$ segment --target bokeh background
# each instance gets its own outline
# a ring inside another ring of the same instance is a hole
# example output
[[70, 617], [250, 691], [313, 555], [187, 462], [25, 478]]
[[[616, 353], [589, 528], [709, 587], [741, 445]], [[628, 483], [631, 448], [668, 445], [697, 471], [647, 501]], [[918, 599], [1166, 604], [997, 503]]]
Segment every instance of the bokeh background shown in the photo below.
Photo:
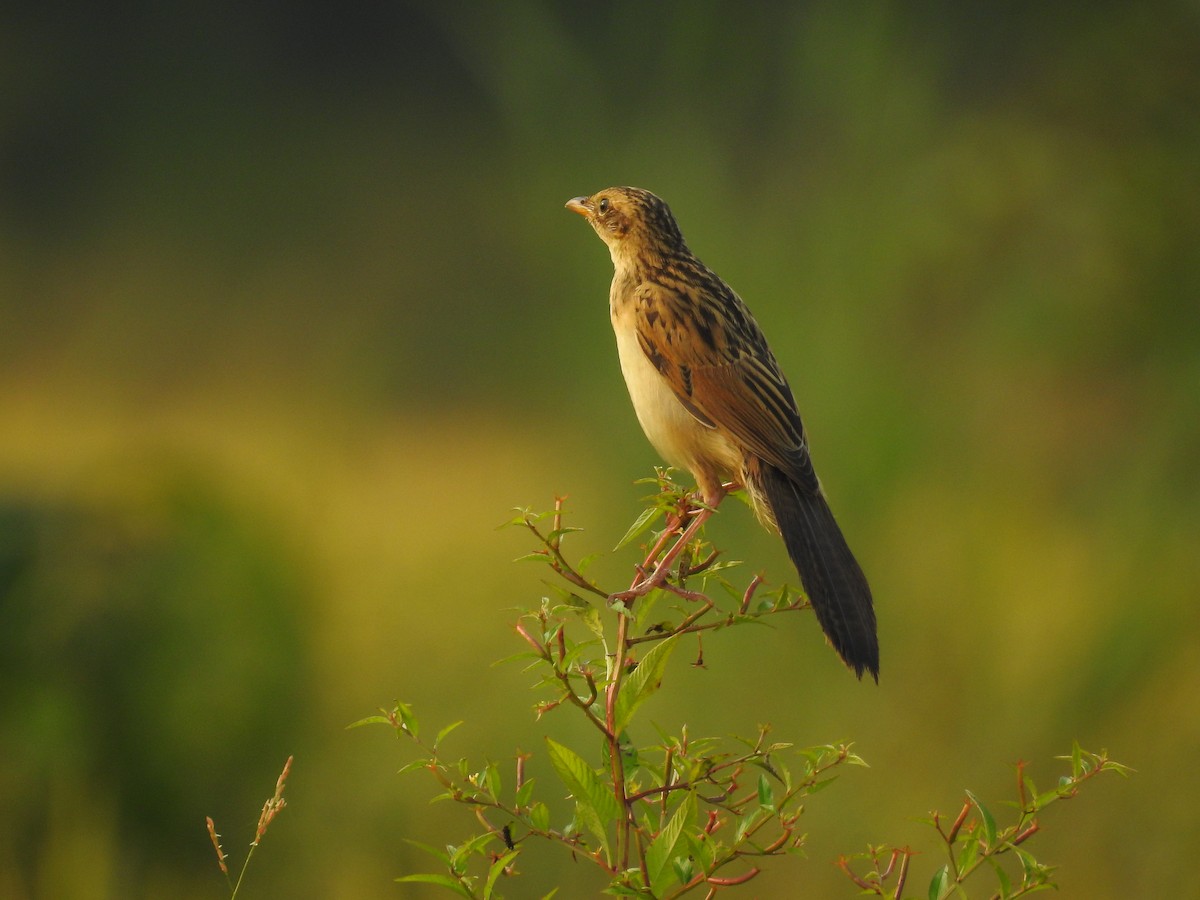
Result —
[[[607, 319], [608, 254], [563, 201], [614, 183], [647, 186], [670, 200], [694, 249], [748, 299], [793, 381], [833, 503], [876, 589], [883, 654], [882, 685], [857, 684], [824, 646], [811, 617], [707, 641], [705, 671], [679, 663], [652, 712], [666, 727], [744, 733], [769, 720], [780, 737], [810, 744], [851, 739], [873, 768], [853, 771], [811, 802], [809, 859], [770, 865], [753, 896], [852, 896], [831, 861], [875, 841], [929, 845], [915, 819], [932, 808], [955, 809], [968, 786], [995, 807], [1013, 795], [1012, 763], [1024, 758], [1048, 785], [1074, 738], [1138, 769], [1050, 812], [1031, 850], [1059, 866], [1063, 897], [1182, 897], [1194, 891], [1200, 737], [1200, 11], [1192, 0], [1074, 4], [404, 3], [4, 4], [0, 43], [0, 895], [11, 898], [224, 897], [203, 821], [212, 814], [237, 862], [285, 757], [295, 754], [288, 805], [254, 860], [245, 897], [436, 897], [392, 878], [430, 866], [404, 839], [455, 842], [473, 824], [398, 767], [412, 755], [385, 730], [344, 727], [400, 697], [434, 727], [464, 718], [451, 751], [502, 760], [542, 739], [593, 740], [565, 715], [533, 722], [528, 674], [492, 662], [519, 649], [508, 623], [544, 592], [519, 532], [495, 530], [515, 508], [570, 494], [581, 554], [609, 550], [637, 511], [654, 458], [627, 404]], [[716, 541], [775, 582], [794, 578], [781, 547], [735, 503], [712, 526]], [[564, 854], [530, 852], [510, 896], [592, 896], [599, 882]], [[619, 584], [631, 560], [607, 557], [597, 570]], [[913, 865], [917, 894], [936, 865], [928, 854]]]

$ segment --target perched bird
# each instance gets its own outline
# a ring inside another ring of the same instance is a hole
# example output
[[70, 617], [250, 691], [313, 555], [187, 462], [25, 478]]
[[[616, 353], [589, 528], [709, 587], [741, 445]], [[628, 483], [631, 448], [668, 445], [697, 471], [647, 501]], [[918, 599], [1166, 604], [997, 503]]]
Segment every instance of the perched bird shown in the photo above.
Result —
[[757, 322], [739, 296], [691, 252], [667, 204], [649, 191], [631, 187], [615, 187], [568, 201], [565, 207], [584, 216], [609, 248], [615, 271], [610, 292], [610, 309], [622, 370], [639, 421], [650, 442], [669, 464], [692, 472], [705, 505], [715, 507], [724, 496], [726, 480], [744, 485], [760, 520], [780, 532], [821, 626], [838, 653], [860, 678], [866, 670], [878, 681], [879, 656], [872, 597], [868, 583], [831, 512], [812, 464], [805, 431], [789, 386]]

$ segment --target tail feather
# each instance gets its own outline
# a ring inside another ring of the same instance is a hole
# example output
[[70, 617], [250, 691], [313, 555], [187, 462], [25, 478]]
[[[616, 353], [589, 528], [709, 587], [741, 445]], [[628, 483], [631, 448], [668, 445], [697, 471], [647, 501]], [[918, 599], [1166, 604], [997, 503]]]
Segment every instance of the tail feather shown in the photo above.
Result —
[[865, 576], [848, 546], [823, 494], [804, 489], [772, 464], [761, 462], [754, 473], [757, 490], [767, 502], [821, 626], [836, 651], [861, 679], [865, 669], [878, 683], [879, 653], [871, 591]]

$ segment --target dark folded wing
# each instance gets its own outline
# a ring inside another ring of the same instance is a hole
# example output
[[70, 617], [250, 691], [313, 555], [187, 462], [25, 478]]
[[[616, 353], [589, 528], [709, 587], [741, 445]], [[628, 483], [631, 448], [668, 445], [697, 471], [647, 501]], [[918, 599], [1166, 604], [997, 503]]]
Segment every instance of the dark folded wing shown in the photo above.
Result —
[[640, 346], [686, 408], [703, 424], [724, 430], [748, 451], [778, 467], [806, 491], [818, 492], [818, 482], [810, 460], [803, 426], [788, 384], [754, 320], [736, 295], [721, 282], [719, 295], [708, 291], [701, 300], [659, 284], [641, 286], [637, 311], [637, 327]]

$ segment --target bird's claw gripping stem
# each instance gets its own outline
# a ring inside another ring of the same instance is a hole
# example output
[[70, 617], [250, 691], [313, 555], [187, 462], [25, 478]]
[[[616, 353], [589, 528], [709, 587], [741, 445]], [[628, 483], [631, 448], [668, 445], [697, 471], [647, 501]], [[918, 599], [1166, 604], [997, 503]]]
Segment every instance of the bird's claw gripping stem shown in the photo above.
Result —
[[[708, 507], [701, 507], [687, 512], [693, 518], [664, 556], [657, 563], [652, 573], [647, 577], [642, 570], [628, 590], [610, 595], [610, 602], [629, 602], [645, 595], [662, 584], [682, 551], [695, 537], [714, 510]], [[647, 558], [647, 562], [653, 562], [674, 528], [666, 529]]]

